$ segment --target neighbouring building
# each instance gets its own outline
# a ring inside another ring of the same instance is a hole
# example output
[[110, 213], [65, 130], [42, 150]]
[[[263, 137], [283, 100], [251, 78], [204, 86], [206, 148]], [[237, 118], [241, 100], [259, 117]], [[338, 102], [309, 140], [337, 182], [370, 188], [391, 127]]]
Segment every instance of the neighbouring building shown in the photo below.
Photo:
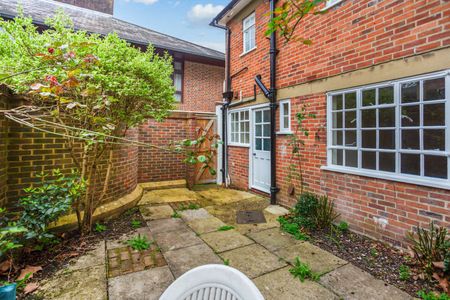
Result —
[[[17, 16], [19, 6], [23, 8], [24, 15], [32, 17], [35, 24], [45, 31], [45, 19], [55, 14], [58, 10], [62, 10], [72, 19], [75, 29], [105, 35], [113, 31], [135, 46], [145, 50], [149, 43], [155, 47], [156, 52], [162, 54], [166, 52], [173, 56], [174, 71], [173, 78], [176, 89], [176, 110], [162, 123], [150, 119], [141, 126], [130, 131], [128, 138], [160, 146], [167, 146], [170, 141], [194, 138], [200, 125], [205, 126], [214, 121], [216, 102], [222, 102], [224, 75], [224, 53], [176, 38], [113, 17], [114, 0], [87, 1], [83, 0], [0, 0], [0, 18], [11, 19]], [[39, 172], [53, 168], [69, 169], [73, 167], [71, 158], [66, 150], [62, 139], [27, 128], [6, 120], [0, 116], [0, 206], [18, 199], [22, 190], [35, 180], [34, 175]], [[182, 155], [143, 147], [129, 146], [117, 152], [116, 163], [116, 171], [106, 201], [110, 201], [131, 192], [139, 182], [144, 182], [177, 179], [192, 177], [192, 171], [184, 164]], [[6, 109], [18, 104], [14, 96], [3, 90], [0, 95], [0, 109]], [[210, 181], [215, 178], [206, 177], [196, 176], [195, 181]], [[215, 131], [215, 125], [210, 130]]]
[[[284, 1], [246, 0], [232, 0], [210, 25], [225, 29], [227, 37], [226, 81], [227, 91], [224, 95], [225, 126], [223, 132], [226, 138], [222, 167], [223, 181], [235, 187], [253, 190], [271, 195], [272, 201], [289, 207], [296, 203], [300, 184], [297, 178], [289, 179], [291, 165], [302, 168], [305, 190], [325, 195], [333, 199], [342, 219], [347, 221], [355, 231], [398, 245], [402, 245], [406, 233], [419, 225], [427, 227], [430, 221], [450, 229], [450, 2], [439, 0], [407, 1], [389, 0], [329, 0], [322, 4], [326, 14], [306, 17], [297, 29], [298, 36], [311, 39], [313, 43], [309, 46], [293, 41], [285, 43], [282, 37], [275, 34], [269, 37], [265, 35], [272, 9]], [[303, 126], [309, 130], [309, 137], [297, 132], [297, 115], [304, 109], [317, 117], [303, 120]], [[301, 160], [294, 159], [291, 142], [294, 133], [306, 143], [300, 148]]]

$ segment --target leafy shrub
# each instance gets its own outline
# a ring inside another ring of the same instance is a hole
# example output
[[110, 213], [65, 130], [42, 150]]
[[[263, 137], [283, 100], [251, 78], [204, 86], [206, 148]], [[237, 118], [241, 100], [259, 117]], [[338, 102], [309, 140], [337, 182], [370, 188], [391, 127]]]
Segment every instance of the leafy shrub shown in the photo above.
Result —
[[401, 265], [399, 268], [399, 279], [403, 281], [409, 280], [411, 276], [410, 269], [409, 267], [405, 265]]
[[329, 200], [327, 196], [320, 196], [318, 199], [315, 214], [315, 226], [318, 228], [322, 229], [331, 228], [331, 227], [333, 223], [339, 216], [339, 215], [334, 209], [334, 203], [330, 200]]
[[226, 231], [231, 230], [235, 228], [234, 226], [225, 225], [220, 227], [216, 230], [219, 231]]
[[300, 195], [299, 199], [297, 203], [293, 208], [294, 222], [298, 224], [301, 228], [302, 227], [310, 229], [314, 229], [316, 225], [315, 218], [316, 213], [318, 204], [318, 199], [317, 195], [307, 192]]
[[428, 293], [422, 290], [418, 292], [418, 297], [420, 297], [420, 299], [427, 300], [450, 300], [450, 296], [444, 293], [438, 294], [436, 294], [432, 292], [428, 292]]
[[94, 230], [97, 232], [101, 233], [107, 230], [107, 226], [103, 224], [99, 223], [96, 223], [95, 226]]
[[139, 235], [127, 241], [127, 243], [133, 250], [142, 251], [146, 250], [150, 248], [151, 243], [147, 238], [146, 236], [141, 236], [139, 233]]
[[337, 227], [341, 232], [345, 232], [348, 231], [349, 227], [349, 224], [347, 222], [343, 221], [341, 221], [337, 226]]
[[181, 214], [177, 211], [173, 211], [175, 212], [170, 216], [173, 218], [181, 218]]
[[442, 227], [435, 226], [432, 221], [428, 229], [417, 227], [417, 234], [412, 233], [408, 233], [407, 236], [412, 245], [412, 249], [418, 262], [422, 265], [426, 273], [430, 275], [433, 271], [433, 262], [440, 262], [447, 258], [448, 260], [448, 248], [449, 240], [446, 239], [447, 233], [447, 229]]
[[295, 262], [293, 268], [289, 269], [289, 272], [296, 278], [300, 278], [298, 279], [302, 282], [306, 279], [310, 279], [314, 281], [318, 281], [320, 277], [321, 276], [313, 272], [312, 271], [308, 264], [304, 263], [300, 261], [299, 257], [296, 257]]
[[47, 228], [50, 223], [55, 221], [60, 217], [70, 211], [72, 204], [80, 197], [84, 190], [84, 184], [78, 175], [73, 172], [71, 175], [67, 176], [61, 173], [58, 169], [54, 169], [51, 174], [53, 179], [46, 179], [50, 175], [43, 173], [36, 175], [41, 179], [41, 183], [37, 186], [23, 189], [28, 195], [20, 199], [19, 205], [22, 210], [18, 224], [28, 229], [25, 235], [25, 239], [35, 239], [46, 242], [54, 236], [47, 232]]
[[14, 222], [10, 222], [6, 214], [6, 210], [0, 207], [0, 259], [9, 254], [12, 250], [23, 247], [20, 241], [20, 236], [26, 232], [26, 228], [18, 226]]
[[277, 219], [280, 224], [281, 230], [292, 235], [295, 239], [300, 240], [308, 240], [309, 236], [303, 232], [302, 232], [300, 227], [297, 223], [293, 223], [291, 219], [287, 219], [283, 217], [280, 217]]

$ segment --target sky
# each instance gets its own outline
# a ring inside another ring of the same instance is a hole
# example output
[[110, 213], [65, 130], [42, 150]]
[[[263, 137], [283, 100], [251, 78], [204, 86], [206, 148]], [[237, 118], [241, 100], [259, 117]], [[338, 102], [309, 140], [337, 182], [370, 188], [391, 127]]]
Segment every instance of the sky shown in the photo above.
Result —
[[224, 30], [209, 26], [210, 21], [223, 9], [230, 0], [208, 0], [204, 1], [200, 0], [115, 0], [114, 13], [115, 17], [141, 26], [207, 47], [224, 52], [225, 36]]

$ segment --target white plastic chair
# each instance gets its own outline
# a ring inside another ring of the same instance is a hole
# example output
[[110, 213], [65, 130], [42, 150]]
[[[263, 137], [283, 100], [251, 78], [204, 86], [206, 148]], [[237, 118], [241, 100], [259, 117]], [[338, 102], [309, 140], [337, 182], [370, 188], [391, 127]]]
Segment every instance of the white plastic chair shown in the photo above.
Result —
[[223, 265], [211, 264], [195, 268], [185, 273], [170, 285], [160, 298], [160, 300], [264, 300], [264, 298], [258, 289], [251, 280], [239, 271], [231, 267]]

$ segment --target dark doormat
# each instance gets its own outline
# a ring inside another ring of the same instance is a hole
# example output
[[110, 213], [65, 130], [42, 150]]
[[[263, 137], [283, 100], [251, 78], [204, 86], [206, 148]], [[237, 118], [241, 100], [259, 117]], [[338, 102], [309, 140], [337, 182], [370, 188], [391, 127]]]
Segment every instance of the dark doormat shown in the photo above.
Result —
[[262, 211], [258, 210], [253, 210], [249, 211], [238, 211], [236, 216], [237, 218], [237, 223], [240, 224], [251, 224], [266, 223], [266, 220], [264, 215]]

